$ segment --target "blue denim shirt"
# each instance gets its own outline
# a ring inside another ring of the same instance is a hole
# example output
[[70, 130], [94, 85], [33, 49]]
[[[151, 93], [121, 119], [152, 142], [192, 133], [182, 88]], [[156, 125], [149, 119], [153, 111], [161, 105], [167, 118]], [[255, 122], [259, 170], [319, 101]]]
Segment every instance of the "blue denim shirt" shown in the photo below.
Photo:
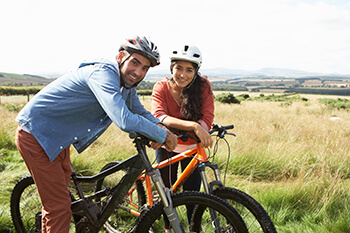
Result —
[[53, 161], [61, 151], [72, 143], [79, 153], [84, 150], [104, 132], [113, 121], [121, 130], [128, 132], [135, 131], [140, 133], [159, 143], [164, 143], [166, 136], [166, 131], [155, 124], [160, 123], [160, 121], [144, 108], [137, 95], [135, 88], [127, 89], [120, 87], [120, 74], [118, 65], [105, 60], [101, 59], [82, 63], [79, 68], [57, 79], [41, 90], [36, 96], [32, 98], [20, 112], [16, 118], [20, 125], [33, 135], [43, 148], [51, 161]]

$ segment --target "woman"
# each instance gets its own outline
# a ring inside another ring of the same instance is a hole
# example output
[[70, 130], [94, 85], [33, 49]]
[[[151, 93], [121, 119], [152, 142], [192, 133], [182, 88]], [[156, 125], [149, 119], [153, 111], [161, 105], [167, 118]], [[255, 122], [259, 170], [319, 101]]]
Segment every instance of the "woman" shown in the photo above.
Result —
[[[213, 122], [214, 114], [214, 100], [211, 85], [207, 78], [201, 76], [198, 71], [202, 63], [202, 57], [201, 53], [197, 47], [185, 45], [182, 50], [172, 52], [170, 69], [173, 76], [156, 83], [153, 90], [152, 97], [152, 114], [162, 121], [168, 127], [184, 130], [193, 130], [200, 140], [202, 147], [212, 147], [213, 141], [208, 132]], [[192, 148], [196, 145], [196, 140], [190, 139], [186, 142], [179, 139], [178, 144], [174, 151], [169, 152], [162, 148], [156, 150], [157, 161], [160, 162], [186, 150]], [[176, 181], [178, 163], [160, 170], [162, 176], [165, 184], [168, 187]], [[200, 191], [201, 177], [197, 168], [183, 185], [183, 190], [191, 190]], [[181, 161], [181, 165], [182, 171], [189, 164], [190, 157]], [[191, 216], [193, 208], [189, 207], [187, 215]], [[168, 222], [164, 228], [169, 228]]]

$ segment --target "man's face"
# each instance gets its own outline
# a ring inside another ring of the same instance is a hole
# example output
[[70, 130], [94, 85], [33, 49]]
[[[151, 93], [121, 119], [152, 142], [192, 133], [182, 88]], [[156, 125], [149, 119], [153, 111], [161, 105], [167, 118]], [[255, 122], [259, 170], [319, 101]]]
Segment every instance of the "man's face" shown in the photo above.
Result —
[[[120, 71], [121, 77], [126, 85], [131, 86], [140, 81], [144, 78], [151, 64], [149, 60], [141, 55], [137, 53], [133, 53], [128, 58], [120, 67]], [[124, 53], [120, 52], [117, 59], [119, 63], [120, 64], [121, 64], [123, 59]]]

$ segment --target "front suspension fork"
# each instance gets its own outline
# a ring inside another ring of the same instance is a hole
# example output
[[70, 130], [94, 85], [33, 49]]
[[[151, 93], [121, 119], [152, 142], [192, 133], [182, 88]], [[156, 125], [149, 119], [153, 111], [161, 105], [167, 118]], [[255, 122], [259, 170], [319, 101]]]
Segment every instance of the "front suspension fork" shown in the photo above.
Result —
[[161, 177], [161, 175], [158, 169], [151, 169], [153, 170], [147, 172], [147, 175], [150, 176], [153, 182], [154, 183], [162, 202], [164, 207], [163, 206], [164, 211], [167, 216], [170, 223], [174, 232], [176, 233], [180, 233], [184, 232], [184, 229], [178, 215], [176, 211], [173, 207], [172, 198], [171, 200], [170, 192], [169, 188], [165, 187], [165, 185]]

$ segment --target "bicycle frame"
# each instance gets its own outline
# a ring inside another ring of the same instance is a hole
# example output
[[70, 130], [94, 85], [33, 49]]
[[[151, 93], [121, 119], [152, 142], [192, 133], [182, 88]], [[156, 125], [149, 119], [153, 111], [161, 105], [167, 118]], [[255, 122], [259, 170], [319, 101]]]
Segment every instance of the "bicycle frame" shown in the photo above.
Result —
[[[160, 175], [159, 170], [153, 168], [146, 153], [145, 145], [148, 145], [148, 139], [140, 138], [135, 135], [129, 135], [133, 138], [137, 148], [138, 154], [96, 175], [88, 177], [81, 176], [77, 176], [72, 166], [72, 172], [71, 176], [73, 180], [79, 199], [77, 200], [72, 200], [71, 208], [72, 210], [73, 216], [86, 216], [88, 219], [94, 230], [100, 229], [120, 203], [121, 204], [124, 198], [132, 186], [139, 177], [142, 172], [146, 171], [147, 176], [151, 178], [159, 193], [164, 207], [164, 211], [168, 217], [172, 225], [174, 231], [178, 233], [185, 232], [175, 210], [173, 209], [170, 194], [165, 187]], [[89, 196], [85, 196], [81, 187], [80, 183], [92, 183], [116, 172], [123, 169], [128, 169], [128, 172], [125, 174], [117, 185], [111, 189], [106, 188]], [[94, 199], [99, 200], [99, 197], [108, 196], [112, 196], [106, 205], [101, 210], [94, 201]], [[144, 140], [147, 140], [146, 144]]]
[[[210, 188], [206, 176], [204, 169], [206, 165], [207, 166], [213, 169], [215, 174], [216, 184], [221, 184], [221, 180], [217, 165], [210, 163], [206, 152], [205, 148], [201, 147], [201, 143], [197, 143], [195, 147], [186, 151], [176, 155], [153, 166], [154, 169], [159, 169], [170, 165], [180, 161], [186, 158], [192, 158], [192, 159], [185, 169], [181, 174], [176, 181], [172, 186], [172, 192], [175, 193], [179, 190], [184, 183], [196, 168], [199, 167], [203, 185], [206, 193], [210, 193]], [[145, 180], [147, 196], [147, 201], [149, 206], [153, 206], [153, 200], [152, 189], [150, 179], [147, 174], [143, 174], [138, 178]], [[135, 188], [128, 193], [130, 197]], [[137, 212], [133, 211], [133, 213], [137, 215]]]
[[[144, 171], [145, 167], [141, 160], [140, 156], [136, 155], [132, 157], [115, 166], [96, 175], [88, 177], [82, 176], [77, 176], [73, 168], [71, 176], [75, 186], [79, 199], [72, 202], [71, 208], [73, 215], [75, 214], [79, 215], [82, 211], [87, 217], [92, 224], [99, 229], [108, 218], [112, 214], [114, 209], [122, 202], [123, 198], [136, 180], [140, 175]], [[122, 179], [119, 184], [112, 189], [105, 189], [95, 193], [89, 196], [85, 196], [81, 187], [80, 183], [93, 183], [100, 179], [126, 168], [132, 168]], [[95, 199], [112, 194], [113, 193], [112, 197], [107, 206], [106, 205], [102, 211], [98, 209], [97, 205], [92, 201]]]

